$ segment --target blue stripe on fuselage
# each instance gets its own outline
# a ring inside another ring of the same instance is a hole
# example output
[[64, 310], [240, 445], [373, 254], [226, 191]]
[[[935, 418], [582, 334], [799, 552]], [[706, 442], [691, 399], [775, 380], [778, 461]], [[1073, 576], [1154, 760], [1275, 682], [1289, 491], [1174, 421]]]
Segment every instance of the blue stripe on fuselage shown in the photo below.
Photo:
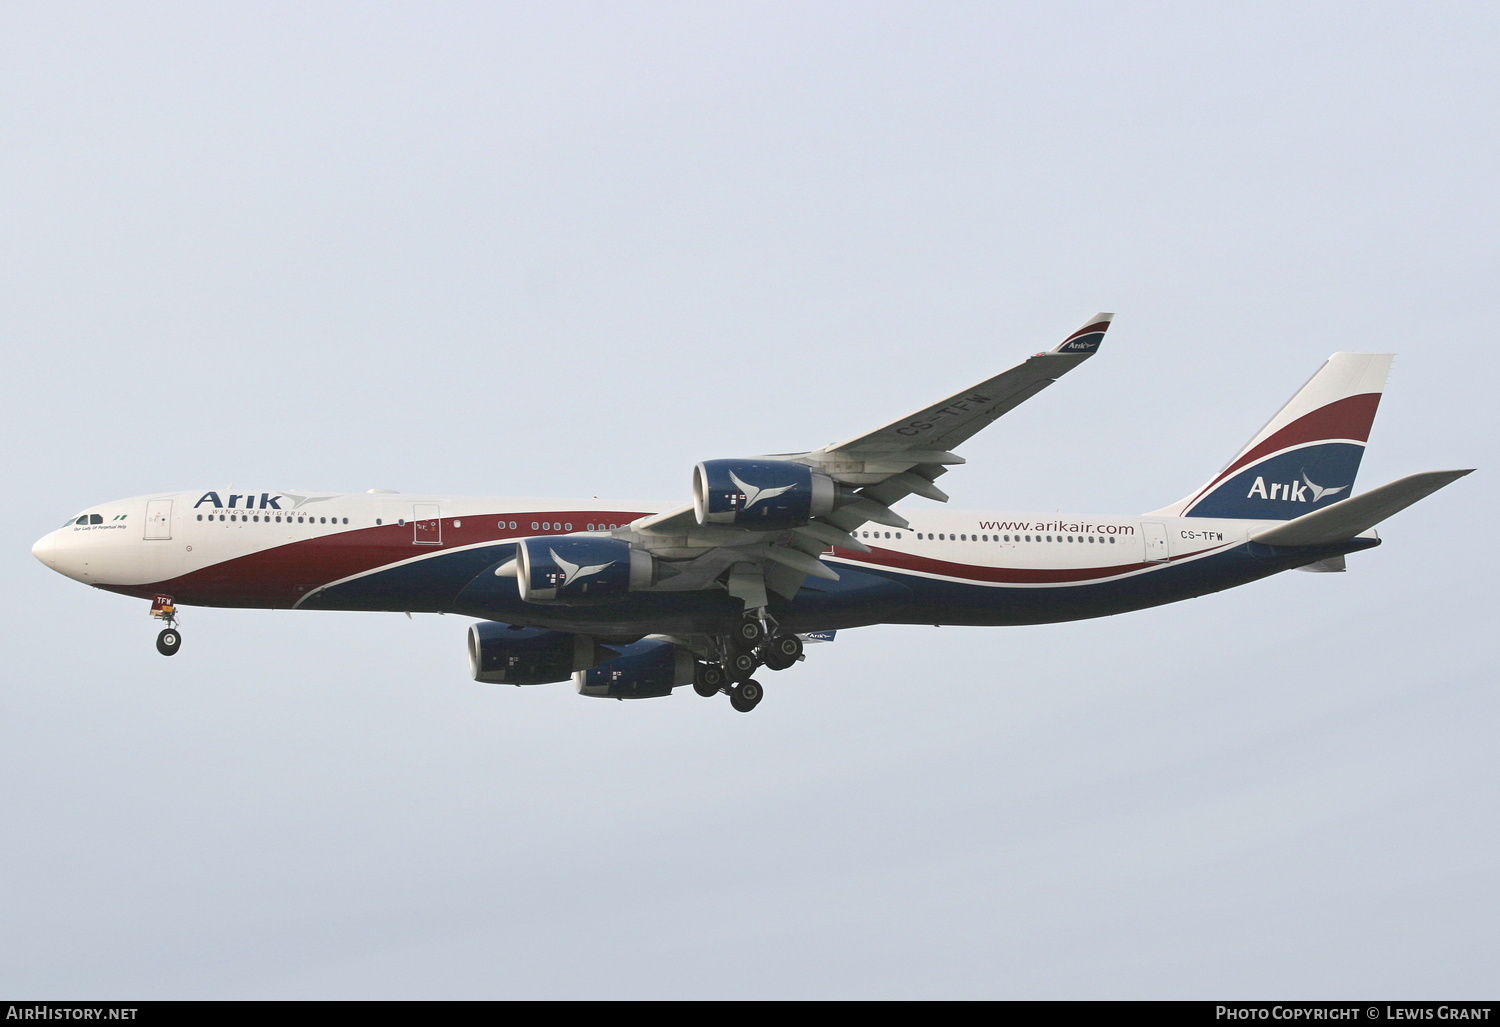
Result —
[[[1041, 587], [974, 583], [922, 576], [867, 564], [838, 563], [839, 582], [809, 578], [793, 602], [772, 596], [770, 612], [787, 631], [803, 632], [892, 623], [992, 626], [1035, 624], [1093, 618], [1161, 605], [1222, 590], [1321, 559], [1378, 545], [1378, 540], [1362, 538], [1322, 547], [1287, 548], [1245, 543], [1112, 580]], [[382, 570], [320, 590], [304, 601], [301, 608], [454, 613], [484, 619], [612, 637], [648, 634], [711, 634], [727, 630], [742, 614], [741, 604], [723, 591], [636, 593], [620, 603], [586, 607], [544, 606], [522, 601], [514, 578], [496, 576], [493, 571], [514, 557], [513, 543], [448, 553]]]

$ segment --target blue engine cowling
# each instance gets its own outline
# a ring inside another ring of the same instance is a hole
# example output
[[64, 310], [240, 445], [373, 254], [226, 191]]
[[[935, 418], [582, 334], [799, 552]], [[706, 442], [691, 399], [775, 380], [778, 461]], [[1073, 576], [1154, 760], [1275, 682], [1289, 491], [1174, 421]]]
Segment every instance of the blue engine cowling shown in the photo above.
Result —
[[799, 527], [813, 518], [832, 512], [838, 489], [832, 479], [801, 464], [783, 460], [706, 460], [695, 467], [693, 490], [695, 512], [699, 525], [730, 524], [740, 527], [776, 530]]
[[483, 683], [533, 685], [564, 681], [574, 674], [613, 656], [615, 652], [598, 645], [588, 636], [537, 628], [529, 628], [494, 622], [480, 622], [470, 626], [468, 640], [470, 667], [475, 680]]
[[654, 559], [646, 552], [634, 549], [621, 539], [581, 536], [557, 536], [522, 540], [517, 547], [517, 581], [521, 598], [527, 602], [558, 605], [586, 605], [616, 601], [625, 597], [632, 590], [648, 587], [654, 582]]
[[646, 639], [628, 645], [608, 647], [619, 651], [620, 655], [591, 669], [581, 670], [573, 675], [580, 695], [622, 699], [668, 696], [674, 687], [692, 683], [697, 662], [691, 653], [671, 643], [652, 639]]

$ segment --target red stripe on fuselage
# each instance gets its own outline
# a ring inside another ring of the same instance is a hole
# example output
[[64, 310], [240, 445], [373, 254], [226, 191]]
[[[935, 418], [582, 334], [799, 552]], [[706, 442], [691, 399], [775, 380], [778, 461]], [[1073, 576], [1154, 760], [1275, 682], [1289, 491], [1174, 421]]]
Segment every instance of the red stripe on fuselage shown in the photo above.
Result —
[[[178, 604], [260, 608], [289, 608], [313, 590], [329, 583], [422, 556], [478, 544], [538, 536], [571, 534], [560, 527], [552, 531], [531, 530], [531, 521], [572, 523], [576, 532], [585, 522], [629, 524], [643, 512], [583, 511], [510, 512], [442, 518], [442, 544], [415, 544], [413, 523], [367, 527], [303, 539], [271, 547], [205, 567], [168, 580], [138, 585], [98, 585], [107, 590], [147, 599], [159, 593], [171, 595]], [[518, 529], [500, 529], [495, 526], [501, 519], [518, 521]]]
[[[885, 549], [873, 548], [870, 554], [835, 548], [833, 555], [839, 558], [877, 566], [971, 580], [1000, 583], [1035, 584], [1077, 582], [1118, 576], [1156, 566], [1163, 566], [1165, 562], [1141, 562], [1118, 565], [1085, 568], [1041, 569], [983, 566], [959, 563]], [[1198, 555], [1206, 549], [1172, 556], [1172, 561]]]

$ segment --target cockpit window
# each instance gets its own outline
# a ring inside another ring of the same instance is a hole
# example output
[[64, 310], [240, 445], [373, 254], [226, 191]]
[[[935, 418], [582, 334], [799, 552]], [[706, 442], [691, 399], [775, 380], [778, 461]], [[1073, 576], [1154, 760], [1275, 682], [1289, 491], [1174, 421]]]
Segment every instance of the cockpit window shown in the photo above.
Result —
[[89, 521], [88, 515], [82, 515], [72, 522], [74, 525], [87, 525]]
[[102, 524], [104, 523], [102, 515], [97, 514], [89, 515], [88, 524]]

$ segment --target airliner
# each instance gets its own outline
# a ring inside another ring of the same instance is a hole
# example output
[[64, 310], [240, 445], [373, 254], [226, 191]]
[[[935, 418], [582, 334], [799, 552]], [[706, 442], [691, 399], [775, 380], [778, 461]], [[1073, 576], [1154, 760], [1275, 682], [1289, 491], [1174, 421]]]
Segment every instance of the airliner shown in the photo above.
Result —
[[707, 698], [725, 693], [735, 711], [749, 712], [764, 696], [757, 672], [787, 670], [838, 631], [882, 623], [1013, 626], [1101, 617], [1197, 597], [1286, 571], [1342, 572], [1348, 555], [1380, 545], [1375, 525], [1473, 470], [1421, 471], [1356, 495], [1354, 481], [1393, 358], [1388, 354], [1336, 353], [1221, 470], [1183, 499], [1150, 513], [1128, 516], [1017, 512], [961, 512], [905, 500], [947, 501], [936, 480], [966, 460], [955, 451], [968, 439], [1096, 354], [1114, 317], [1101, 312], [1050, 350], [909, 415], [843, 441], [805, 452], [702, 461], [692, 470], [691, 501], [683, 504], [224, 488], [154, 494], [109, 502], [74, 515], [32, 547], [42, 564], [80, 582], [145, 601], [163, 625], [156, 648], [169, 657], [181, 648], [177, 609], [183, 606], [456, 614], [476, 619], [467, 631], [470, 671], [478, 682], [522, 686], [572, 680], [582, 695], [620, 699], [662, 697], [685, 685]]

